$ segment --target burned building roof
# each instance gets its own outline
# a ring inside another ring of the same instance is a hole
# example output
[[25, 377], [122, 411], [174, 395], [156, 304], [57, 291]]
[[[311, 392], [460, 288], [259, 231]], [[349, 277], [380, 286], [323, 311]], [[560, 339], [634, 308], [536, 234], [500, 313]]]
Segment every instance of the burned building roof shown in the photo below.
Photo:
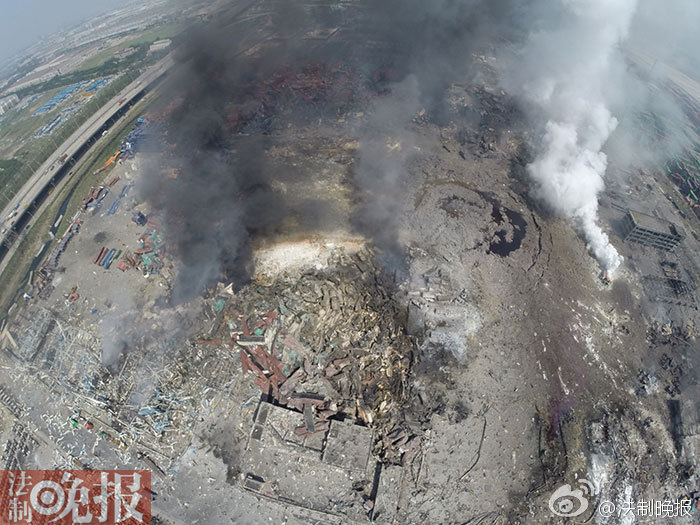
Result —
[[627, 213], [624, 220], [624, 239], [668, 251], [673, 249], [684, 237], [681, 227], [671, 222], [639, 211], [628, 209]]

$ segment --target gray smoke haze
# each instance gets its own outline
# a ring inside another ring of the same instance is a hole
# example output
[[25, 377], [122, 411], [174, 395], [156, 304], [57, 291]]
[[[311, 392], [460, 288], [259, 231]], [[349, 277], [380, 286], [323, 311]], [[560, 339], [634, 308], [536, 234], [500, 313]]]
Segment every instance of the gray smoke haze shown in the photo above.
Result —
[[405, 184], [408, 164], [414, 155], [415, 140], [409, 126], [411, 120], [421, 108], [420, 93], [417, 77], [411, 75], [399, 83], [393, 85], [391, 95], [383, 98], [372, 110], [372, 114], [368, 121], [359, 131], [360, 143], [354, 169], [354, 181], [359, 197], [358, 205], [352, 218], [357, 229], [373, 240], [379, 251], [381, 262], [386, 266], [397, 269], [404, 269], [404, 249], [400, 242], [398, 232], [400, 217], [399, 195], [401, 186]]
[[169, 360], [173, 351], [181, 347], [183, 341], [194, 327], [201, 312], [201, 303], [192, 302], [182, 306], [170, 306], [158, 299], [150, 299], [146, 301], [144, 297], [136, 297], [127, 292], [116, 283], [111, 283], [109, 292], [110, 302], [108, 309], [101, 318], [99, 326], [102, 346], [101, 363], [114, 374], [118, 373], [123, 363], [123, 358], [128, 354], [134, 352], [147, 352], [147, 361], [158, 369]]
[[[311, 230], [324, 214], [321, 203], [306, 202], [303, 209], [293, 209], [275, 189], [277, 181], [310, 175], [267, 164], [265, 137], [274, 134], [281, 122], [304, 121], [304, 103], [277, 104], [268, 88], [278, 72], [288, 70], [298, 78], [307, 64], [317, 63], [365, 71], [358, 99], [373, 100], [366, 123], [347, 131], [360, 141], [353, 177], [359, 200], [353, 223], [358, 230], [373, 239], [387, 266], [402, 266], [403, 251], [398, 242], [398, 192], [413, 150], [409, 123], [421, 107], [440, 117], [447, 86], [468, 74], [468, 53], [478, 45], [483, 45], [499, 31], [510, 1], [464, 1], [442, 0], [433, 3], [388, 1], [377, 3], [367, 1], [337, 9], [320, 4], [310, 9], [300, 2], [269, 2], [264, 33], [259, 42], [249, 40], [235, 18], [242, 12], [237, 6], [218, 14], [211, 23], [192, 29], [178, 51], [166, 101], [182, 99], [168, 119], [166, 141], [177, 146], [168, 149], [161, 162], [176, 167], [177, 179], [169, 182], [153, 166], [141, 193], [158, 210], [165, 211], [170, 251], [179, 260], [180, 272], [171, 297], [176, 304], [197, 297], [204, 288], [225, 277], [241, 284], [251, 274], [251, 239], [274, 233], [288, 216], [301, 217]], [[304, 37], [310, 30], [337, 25], [350, 25], [349, 35], [330, 43], [314, 44]], [[330, 84], [324, 89], [331, 94], [344, 88]]]
[[[323, 214], [320, 203], [307, 201], [303, 209], [291, 209], [275, 182], [310, 175], [272, 165], [266, 160], [267, 139], [284, 123], [307, 118], [305, 108], [319, 108], [303, 100], [274, 101], [270, 88], [283, 70], [292, 78], [304, 77], [307, 64], [349, 65], [365, 72], [363, 91], [355, 100], [370, 100], [365, 120], [347, 131], [361, 143], [353, 166], [357, 203], [352, 225], [374, 242], [385, 265], [400, 269], [405, 256], [399, 236], [399, 196], [413, 155], [412, 119], [424, 108], [434, 124], [446, 125], [445, 92], [451, 83], [471, 80], [471, 53], [486, 50], [498, 57], [503, 86], [519, 99], [533, 133], [533, 161], [528, 167], [533, 195], [573, 223], [604, 270], [611, 273], [622, 261], [597, 222], [597, 198], [604, 189], [607, 141], [616, 130], [616, 156], [636, 158], [636, 138], [617, 123], [646, 103], [662, 114], [671, 114], [676, 106], [669, 98], [657, 96], [632, 76], [620, 49], [629, 32], [643, 41], [658, 7], [653, 0], [625, 0], [530, 0], [522, 3], [514, 0], [390, 0], [333, 6], [295, 1], [268, 2], [250, 19], [264, 18], [263, 31], [248, 31], [237, 17], [252, 7], [232, 3], [209, 22], [193, 28], [179, 47], [166, 100], [178, 102], [167, 123], [167, 142], [176, 145], [162, 157], [179, 172], [176, 180], [168, 181], [154, 168], [141, 192], [155, 209], [165, 211], [170, 252], [179, 260], [180, 272], [172, 294], [175, 304], [192, 299], [222, 277], [242, 284], [251, 275], [251, 241], [276, 232], [287, 217], [303, 214], [310, 230]], [[344, 27], [343, 38], [313, 43], [304, 36], [315, 28]], [[324, 88], [329, 94], [342, 88], [332, 82]]]
[[651, 58], [665, 63], [677, 69], [696, 80], [700, 79], [700, 57], [697, 51], [700, 47], [700, 31], [698, 31], [698, 21], [700, 21], [700, 3], [695, 0], [674, 0], [670, 2], [663, 0], [639, 0], [638, 7], [633, 18], [628, 39], [626, 46]]
[[421, 108], [426, 110], [435, 124], [445, 124], [447, 88], [454, 82], [466, 82], [476, 74], [470, 70], [470, 54], [485, 47], [493, 46], [516, 33], [517, 15], [525, 6], [509, 0], [438, 0], [434, 2], [389, 0], [378, 4], [369, 20], [369, 41], [382, 41], [387, 51], [385, 65], [396, 79], [386, 85], [387, 93], [375, 101], [366, 124], [357, 131], [360, 141], [354, 180], [361, 199], [353, 221], [358, 230], [374, 241], [382, 263], [395, 271], [405, 268], [405, 251], [399, 240], [400, 211], [399, 202], [415, 143], [411, 122]]
[[529, 113], [546, 122], [533, 162], [527, 167], [533, 186], [532, 193], [556, 213], [571, 220], [588, 244], [590, 252], [599, 262], [603, 271], [610, 276], [623, 260], [597, 222], [598, 195], [603, 191], [607, 158], [602, 148], [619, 123], [608, 107], [607, 89], [612, 82], [616, 50], [627, 34], [636, 6], [637, 0], [563, 0], [554, 3], [557, 16], [547, 27], [531, 31], [524, 46], [503, 68], [503, 78], [508, 90], [522, 99]]
[[[290, 59], [280, 47], [264, 52], [261, 60], [249, 60], [240, 56], [252, 44], [241, 39], [224, 20], [191, 30], [176, 57], [178, 65], [168, 89], [174, 97], [182, 97], [183, 101], [169, 117], [167, 141], [176, 145], [176, 150], [163, 160], [177, 170], [178, 176], [173, 182], [165, 180], [154, 165], [141, 191], [156, 209], [165, 211], [168, 228], [168, 241], [180, 263], [180, 271], [174, 287], [173, 299], [176, 304], [195, 298], [207, 287], [223, 277], [222, 271], [237, 282], [245, 281], [251, 270], [249, 241], [252, 234], [265, 232], [279, 223], [284, 214], [284, 202], [269, 185], [274, 175], [266, 165], [264, 150], [256, 138], [234, 137], [227, 122], [227, 111], [232, 103], [231, 96], [259, 76], [273, 71], [275, 67]], [[294, 10], [286, 8], [271, 20], [283, 35], [292, 29], [298, 19]], [[285, 52], [294, 54], [294, 48], [290, 45]]]

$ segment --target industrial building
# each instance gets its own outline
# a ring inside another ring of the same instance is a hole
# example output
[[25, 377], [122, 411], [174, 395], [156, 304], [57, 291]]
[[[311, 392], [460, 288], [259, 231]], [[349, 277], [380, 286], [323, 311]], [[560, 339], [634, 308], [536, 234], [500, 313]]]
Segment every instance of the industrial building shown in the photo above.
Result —
[[624, 221], [623, 228], [625, 240], [635, 242], [667, 251], [673, 250], [683, 238], [678, 226], [672, 223], [641, 212], [628, 209]]
[[153, 42], [149, 48], [149, 54], [169, 48], [171, 41], [170, 39], [164, 39]]
[[0, 98], [0, 116], [5, 114], [8, 110], [15, 106], [19, 102], [19, 98], [16, 94], [12, 94], [6, 97]]

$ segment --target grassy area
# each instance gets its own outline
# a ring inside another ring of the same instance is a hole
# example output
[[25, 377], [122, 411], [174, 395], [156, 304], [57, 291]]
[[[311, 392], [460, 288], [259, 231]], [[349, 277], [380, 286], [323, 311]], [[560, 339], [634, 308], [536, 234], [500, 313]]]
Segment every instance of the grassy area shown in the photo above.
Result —
[[45, 82], [31, 86], [25, 88], [16, 92], [20, 98], [31, 94], [42, 93], [50, 89], [68, 86], [83, 81], [88, 81], [113, 75], [132, 69], [143, 67], [146, 57], [146, 47], [144, 46], [140, 51], [120, 61], [112, 58], [100, 66], [84, 70], [75, 70], [62, 75], [56, 76]]
[[[78, 68], [68, 73], [56, 76], [42, 83], [26, 87], [15, 92], [20, 98], [37, 93], [42, 93], [50, 89], [67, 86], [81, 81], [108, 76], [132, 69], [144, 67], [153, 63], [163, 55], [148, 55], [148, 49], [150, 44], [157, 40], [172, 37], [180, 33], [186, 26], [182, 23], [170, 23], [148, 29], [133, 37], [89, 59]], [[113, 56], [117, 51], [127, 47], [136, 47], [136, 52], [120, 60]]]
[[[30, 141], [16, 153], [15, 157], [23, 166], [11, 176], [2, 180], [2, 192], [0, 196], [0, 208], [3, 208], [35, 171], [72, 133], [100, 108], [131, 82], [138, 77], [138, 72], [134, 71], [117, 78], [91, 98], [80, 110], [54, 132], [51, 136]], [[17, 127], [13, 132], [13, 139], [18, 140], [27, 129], [32, 133], [41, 125], [29, 118], [29, 123]], [[55, 112], [50, 112], [49, 117], [53, 116]], [[33, 117], [38, 120], [41, 117]], [[41, 120], [49, 120], [45, 118]]]
[[[0, 126], [0, 157], [20, 163], [12, 168], [0, 173], [0, 209], [5, 206], [40, 165], [81, 125], [100, 107], [138, 76], [137, 69], [151, 64], [164, 56], [168, 51], [155, 53], [147, 57], [148, 45], [156, 40], [174, 37], [184, 30], [185, 24], [181, 22], [172, 22], [149, 28], [96, 55], [84, 63], [79, 69], [52, 79], [40, 85], [30, 87], [19, 93], [20, 97], [33, 93], [41, 93], [40, 97], [20, 113], [15, 113]], [[117, 73], [123, 71], [129, 72], [114, 79], [106, 88], [94, 95], [88, 103], [74, 114], [50, 136], [38, 139], [32, 139], [35, 132], [54, 118], [62, 108], [57, 108], [42, 115], [34, 116], [33, 112], [66, 86], [84, 80], [93, 80]], [[116, 52], [127, 47], [138, 47], [137, 52], [122, 60], [117, 60], [113, 57]]]
[[2, 180], [6, 177], [10, 177], [21, 168], [22, 164], [16, 159], [10, 159], [8, 160], [0, 159], [0, 184], [2, 184]]
[[0, 276], [0, 311], [3, 315], [10, 307], [15, 296], [16, 292], [41, 246], [48, 238], [47, 232], [51, 225], [63, 199], [69, 190], [68, 186], [64, 188], [52, 198], [51, 204], [44, 209], [20, 244]]
[[116, 150], [124, 137], [134, 125], [137, 119], [154, 99], [155, 94], [149, 94], [131, 109], [124, 121], [117, 124], [108, 134], [109, 142], [90, 151], [79, 164], [71, 180], [61, 186], [57, 193], [49, 197], [51, 201], [33, 222], [29, 231], [20, 244], [0, 276], [0, 312], [6, 312], [10, 306], [16, 292], [41, 245], [48, 239], [47, 233], [54, 221], [62, 202], [74, 187], [74, 192], [70, 199], [62, 221], [47, 253], [51, 250], [70, 225], [69, 221], [64, 219], [72, 217], [79, 208], [90, 187], [102, 183], [106, 177], [105, 173], [95, 173]]
[[[70, 200], [66, 209], [65, 217], [72, 217], [81, 204], [90, 187], [102, 184], [109, 178], [104, 172], [95, 174], [95, 171], [102, 167], [107, 160], [115, 153], [124, 137], [134, 126], [138, 117], [142, 115], [151, 99], [148, 98], [139, 102], [130, 112], [127, 116], [128, 120], [121, 124], [108, 135], [111, 141], [97, 151], [94, 156], [86, 160], [86, 163], [79, 174], [80, 178], [78, 183], [73, 185], [76, 189]], [[55, 237], [60, 238], [70, 225], [67, 221], [62, 221]]]
[[130, 47], [147, 46], [160, 39], [173, 38], [182, 32], [185, 27], [185, 23], [170, 23], [148, 29], [139, 34], [116, 45], [112, 46], [90, 58], [81, 64], [79, 70], [87, 70], [101, 66], [115, 55], [118, 51]]
[[175, 37], [185, 29], [186, 24], [181, 22], [176, 22], [174, 23], [166, 24], [147, 29], [138, 36], [125, 42], [124, 46], [126, 47], [144, 44], [150, 44], [158, 40]]
[[55, 95], [61, 90], [55, 89], [47, 92], [33, 102], [30, 106], [19, 112], [13, 110], [9, 112], [9, 118], [0, 125], [0, 155], [7, 157], [11, 156], [12, 152], [17, 150], [20, 144], [26, 141], [41, 127], [49, 122], [55, 115], [59, 109], [40, 115], [34, 116], [33, 112]]
[[[122, 45], [109, 48], [99, 53], [88, 59], [80, 65], [76, 71], [85, 71], [94, 70], [103, 67], [107, 61], [115, 60], [114, 57], [115, 53], [124, 48], [130, 46], [120, 46]], [[144, 57], [147, 50], [143, 49], [144, 50], [137, 50], [136, 53], [142, 52], [141, 53]]]

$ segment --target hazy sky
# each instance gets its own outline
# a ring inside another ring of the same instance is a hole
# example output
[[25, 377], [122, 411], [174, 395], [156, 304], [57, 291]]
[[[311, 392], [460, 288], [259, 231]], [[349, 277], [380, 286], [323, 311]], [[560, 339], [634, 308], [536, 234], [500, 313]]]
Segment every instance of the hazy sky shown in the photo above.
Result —
[[[695, 51], [699, 42], [697, 26], [700, 15], [700, 0], [639, 0], [630, 38], [636, 47], [658, 58], [684, 66], [686, 73], [699, 67]], [[0, 61], [35, 43], [39, 37], [76, 24], [84, 19], [116, 9], [127, 3], [123, 0], [0, 0]]]
[[0, 59], [4, 59], [29, 46], [36, 42], [40, 36], [52, 33], [62, 28], [76, 24], [85, 18], [97, 15], [119, 7], [125, 3], [119, 0], [0, 0]]

